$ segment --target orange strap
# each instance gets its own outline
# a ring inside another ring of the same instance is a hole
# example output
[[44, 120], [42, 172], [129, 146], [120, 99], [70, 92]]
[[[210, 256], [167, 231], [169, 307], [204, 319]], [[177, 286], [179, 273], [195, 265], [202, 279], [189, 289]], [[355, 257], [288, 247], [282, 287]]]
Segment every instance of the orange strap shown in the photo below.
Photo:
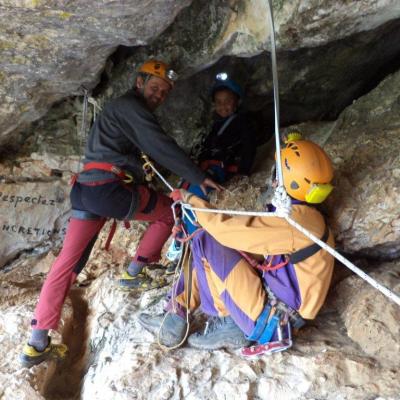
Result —
[[272, 265], [273, 260], [275, 256], [272, 256], [271, 260], [267, 263], [269, 264], [259, 264], [256, 268], [264, 272], [273, 271], [277, 270], [285, 266], [289, 263], [289, 260], [286, 256], [284, 261], [273, 266]]
[[276, 265], [272, 266], [272, 263], [275, 257], [276, 256], [272, 256], [271, 260], [266, 264], [265, 263], [261, 264], [254, 258], [245, 252], [239, 251], [243, 258], [245, 258], [248, 263], [259, 270], [264, 272], [277, 270], [285, 266], [289, 263], [289, 259], [285, 256], [285, 261], [281, 262]]
[[180, 242], [184, 243], [192, 239], [195, 235], [201, 231], [203, 231], [203, 228], [200, 228], [198, 229], [191, 234], [185, 237], [186, 238], [181, 238], [175, 237], [176, 240]]
[[118, 167], [110, 163], [102, 162], [90, 162], [86, 164], [85, 163], [83, 170], [84, 171], [88, 171], [93, 169], [97, 169], [114, 173], [116, 175], [122, 179], [124, 179], [127, 177], [124, 171]]

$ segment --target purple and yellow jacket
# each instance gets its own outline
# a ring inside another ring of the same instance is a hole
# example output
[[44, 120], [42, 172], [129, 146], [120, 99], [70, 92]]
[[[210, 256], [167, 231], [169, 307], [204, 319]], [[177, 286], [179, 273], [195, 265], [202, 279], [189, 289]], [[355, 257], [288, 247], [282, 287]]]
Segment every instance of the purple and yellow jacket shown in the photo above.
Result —
[[[196, 215], [201, 226], [223, 245], [234, 249], [246, 252], [258, 259], [263, 256], [281, 256], [289, 254], [313, 244], [311, 240], [289, 224], [285, 219], [277, 217], [230, 216], [226, 214], [206, 213], [197, 211]], [[321, 248], [317, 253], [297, 264], [288, 264], [284, 267], [274, 271], [264, 272], [263, 277], [274, 294], [282, 301], [299, 312], [300, 316], [306, 319], [314, 319], [323, 304], [327, 294], [331, 280], [334, 264], [334, 257]], [[291, 217], [306, 229], [319, 238], [323, 236], [325, 229], [325, 220], [318, 210], [305, 204], [294, 204], [292, 208]], [[192, 195], [187, 201], [194, 207], [213, 208], [208, 202]], [[334, 246], [334, 237], [329, 231], [328, 245]], [[280, 257], [275, 257], [276, 263], [281, 261]]]

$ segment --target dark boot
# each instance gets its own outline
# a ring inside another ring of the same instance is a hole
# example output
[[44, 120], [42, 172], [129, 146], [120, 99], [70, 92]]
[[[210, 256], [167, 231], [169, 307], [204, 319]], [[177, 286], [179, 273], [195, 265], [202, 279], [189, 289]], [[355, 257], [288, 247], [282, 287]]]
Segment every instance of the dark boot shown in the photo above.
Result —
[[[154, 316], [145, 313], [141, 313], [138, 318], [139, 322], [145, 329], [154, 334], [159, 336], [160, 343], [168, 347], [172, 347], [178, 345], [182, 341], [186, 334], [187, 324], [185, 320], [181, 317], [173, 313], [168, 313], [165, 317], [165, 314]], [[161, 331], [159, 330], [162, 325]]]
[[211, 317], [207, 323], [206, 328], [202, 334], [198, 332], [189, 336], [188, 343], [193, 347], [205, 350], [215, 350], [221, 348], [238, 348], [247, 346], [251, 343], [246, 338], [244, 334], [229, 315], [226, 317]]

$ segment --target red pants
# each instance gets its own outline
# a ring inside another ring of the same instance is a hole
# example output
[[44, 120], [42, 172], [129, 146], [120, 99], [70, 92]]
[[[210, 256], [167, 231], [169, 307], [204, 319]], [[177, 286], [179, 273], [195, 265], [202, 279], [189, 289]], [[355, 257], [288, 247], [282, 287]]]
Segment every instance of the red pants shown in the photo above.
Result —
[[[61, 252], [50, 269], [42, 288], [31, 325], [36, 329], [57, 329], [61, 314], [63, 304], [71, 286], [80, 270], [84, 267], [99, 233], [107, 219], [88, 220], [71, 218], [69, 223]], [[145, 233], [138, 247], [134, 260], [154, 262], [159, 260], [162, 248], [169, 236], [174, 222], [171, 207], [172, 201], [166, 196], [159, 193], [154, 209], [149, 213], [141, 213], [148, 203], [150, 195], [148, 189], [144, 186], [138, 186], [140, 202], [139, 212], [134, 215], [135, 220], [152, 222]]]

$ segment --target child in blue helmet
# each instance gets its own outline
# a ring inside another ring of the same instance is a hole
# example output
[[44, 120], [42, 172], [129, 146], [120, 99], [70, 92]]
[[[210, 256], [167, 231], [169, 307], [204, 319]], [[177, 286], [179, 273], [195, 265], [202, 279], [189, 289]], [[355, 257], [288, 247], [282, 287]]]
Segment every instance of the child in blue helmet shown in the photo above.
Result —
[[[256, 140], [254, 130], [244, 114], [238, 112], [239, 105], [243, 96], [243, 92], [240, 86], [225, 73], [218, 73], [211, 89], [211, 95], [215, 110], [214, 115], [214, 120], [211, 131], [202, 143], [198, 158], [200, 167], [210, 175], [219, 183], [223, 183], [236, 174], [249, 175], [253, 164], [256, 152]], [[208, 199], [197, 185], [182, 186], [192, 193], [206, 200]], [[190, 233], [195, 229], [188, 223], [188, 229]]]
[[[249, 175], [253, 164], [256, 152], [256, 140], [253, 128], [246, 117], [238, 111], [239, 105], [243, 96], [243, 92], [240, 86], [225, 73], [218, 73], [211, 89], [211, 95], [215, 110], [213, 124], [210, 132], [202, 142], [198, 157], [198, 161], [202, 169], [210, 174], [219, 183], [223, 183], [235, 174]], [[208, 199], [195, 185], [184, 185], [184, 188], [202, 198]]]
[[[211, 95], [215, 110], [213, 123], [211, 131], [202, 143], [198, 158], [201, 169], [207, 172], [219, 184], [223, 183], [235, 174], [250, 175], [256, 152], [256, 140], [254, 130], [246, 117], [238, 111], [240, 102], [243, 97], [243, 92], [240, 86], [225, 73], [218, 73], [211, 89]], [[171, 261], [168, 267], [168, 273], [172, 273], [176, 265], [176, 259], [181, 249], [180, 243], [175, 240], [171, 243], [167, 256]], [[182, 187], [204, 200], [209, 200], [198, 185], [183, 183]], [[191, 234], [199, 228], [191, 222], [187, 217], [183, 217], [184, 226], [187, 234]]]
[[214, 120], [211, 131], [205, 139], [202, 144], [201, 150], [198, 158], [201, 166], [205, 170], [213, 170], [215, 165], [219, 166], [223, 172], [219, 171], [219, 174], [214, 174], [221, 184], [234, 174], [250, 175], [256, 152], [256, 139], [252, 126], [244, 115], [238, 111], [239, 105], [243, 96], [243, 92], [240, 86], [225, 73], [221, 73], [217, 75], [211, 90], [211, 94], [215, 109]]

